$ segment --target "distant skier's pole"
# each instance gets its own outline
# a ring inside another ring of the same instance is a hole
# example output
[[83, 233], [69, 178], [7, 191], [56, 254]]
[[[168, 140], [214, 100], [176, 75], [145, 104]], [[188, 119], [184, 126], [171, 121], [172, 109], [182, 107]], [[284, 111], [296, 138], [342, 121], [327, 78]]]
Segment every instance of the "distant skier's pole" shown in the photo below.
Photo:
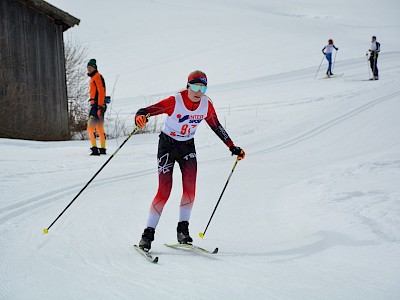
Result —
[[102, 170], [117, 153], [129, 139], [132, 135], [133, 135], [138, 131], [140, 127], [136, 126], [134, 130], [131, 133], [125, 140], [110, 157], [96, 173], [86, 184], [75, 197], [65, 208], [51, 224], [47, 228], [43, 229], [43, 233], [47, 235], [48, 231], [54, 224], [64, 213], [80, 195], [88, 186], [94, 179]]
[[370, 72], [370, 68], [369, 61], [368, 52], [366, 53], [367, 61], [367, 66], [368, 70], [369, 78], [371, 78]]
[[119, 74], [118, 74], [115, 80], [111, 95], [111, 101], [112, 99], [110, 106], [110, 111], [108, 115], [108, 118], [111, 118], [112, 110], [113, 102], [115, 101], [113, 101], [115, 89], [116, 84], [118, 80]]
[[226, 182], [221, 194], [219, 198], [212, 214], [204, 231], [199, 233], [200, 238], [204, 238], [204, 236], [207, 230], [212, 218], [215, 213], [221, 199], [227, 186], [234, 171], [239, 160], [239, 157], [237, 157], [237, 158], [232, 169], [230, 174]]
[[315, 79], [319, 71], [323, 61], [325, 59], [325, 55], [322, 59], [317, 71], [314, 77], [314, 79]]
[[331, 71], [332, 69], [333, 71], [335, 63], [336, 59], [336, 56], [338, 51], [336, 49], [335, 54], [334, 61], [333, 62]]

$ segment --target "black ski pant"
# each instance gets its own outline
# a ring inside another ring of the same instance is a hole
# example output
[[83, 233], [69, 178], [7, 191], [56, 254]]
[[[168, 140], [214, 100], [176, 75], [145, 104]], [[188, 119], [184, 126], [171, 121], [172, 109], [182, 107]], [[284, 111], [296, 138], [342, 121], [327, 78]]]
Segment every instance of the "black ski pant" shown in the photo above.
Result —
[[373, 74], [373, 76], [377, 77], [378, 75], [379, 77], [377, 64], [378, 58], [378, 54], [374, 54], [376, 55], [371, 55], [369, 59], [370, 61], [370, 66], [372, 70]]
[[158, 162], [158, 176], [159, 182], [157, 194], [154, 198], [151, 206], [147, 224], [147, 227], [156, 228], [164, 207], [171, 193], [173, 181], [173, 171], [175, 162], [178, 162], [182, 175], [182, 195], [180, 205], [180, 210], [179, 221], [189, 221], [189, 220], [195, 197], [196, 186], [197, 168], [196, 150], [193, 138], [186, 141], [178, 141], [170, 137], [162, 132], [159, 136], [158, 152], [157, 156]]

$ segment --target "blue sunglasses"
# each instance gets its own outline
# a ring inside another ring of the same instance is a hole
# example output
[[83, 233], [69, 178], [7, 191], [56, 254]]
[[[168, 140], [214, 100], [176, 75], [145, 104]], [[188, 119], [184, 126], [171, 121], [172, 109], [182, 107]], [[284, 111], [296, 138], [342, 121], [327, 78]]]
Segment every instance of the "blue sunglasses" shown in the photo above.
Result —
[[204, 94], [206, 92], [207, 88], [207, 86], [202, 86], [188, 83], [189, 86], [192, 91], [195, 92], [202, 91], [200, 92]]

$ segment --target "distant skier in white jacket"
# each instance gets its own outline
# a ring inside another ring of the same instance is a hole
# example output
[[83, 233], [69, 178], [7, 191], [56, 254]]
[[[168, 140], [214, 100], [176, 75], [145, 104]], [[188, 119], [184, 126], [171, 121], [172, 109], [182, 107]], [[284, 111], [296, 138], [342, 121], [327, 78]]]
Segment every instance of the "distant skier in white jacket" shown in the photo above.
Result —
[[329, 64], [328, 67], [326, 74], [328, 77], [332, 75], [333, 75], [332, 70], [332, 53], [334, 48], [337, 51], [340, 49], [336, 47], [335, 46], [332, 39], [329, 39], [328, 41], [328, 45], [325, 46], [322, 50], [322, 52], [325, 56], [328, 61]]
[[380, 52], [380, 43], [376, 41], [376, 36], [372, 36], [372, 38], [371, 45], [369, 50], [370, 54], [369, 61], [370, 59], [370, 66], [372, 70], [373, 74], [373, 77], [369, 80], [379, 80], [379, 76], [377, 64], [379, 52]]

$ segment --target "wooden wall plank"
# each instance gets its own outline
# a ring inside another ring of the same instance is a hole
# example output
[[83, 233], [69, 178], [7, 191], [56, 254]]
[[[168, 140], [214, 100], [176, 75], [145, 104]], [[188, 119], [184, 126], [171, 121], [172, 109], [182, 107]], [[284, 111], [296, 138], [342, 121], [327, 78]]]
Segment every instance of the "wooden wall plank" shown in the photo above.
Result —
[[57, 25], [53, 19], [15, 0], [0, 0], [0, 64], [2, 64], [2, 58], [8, 57], [12, 59], [7, 61], [8, 66], [0, 70], [1, 78], [8, 78], [7, 86], [14, 84], [21, 92], [10, 101], [4, 93], [4, 84], [0, 84], [1, 92], [0, 104], [5, 104], [8, 108], [0, 111], [0, 137], [4, 137], [39, 140], [64, 140], [69, 139], [68, 111], [65, 72], [65, 66], [62, 25]]

